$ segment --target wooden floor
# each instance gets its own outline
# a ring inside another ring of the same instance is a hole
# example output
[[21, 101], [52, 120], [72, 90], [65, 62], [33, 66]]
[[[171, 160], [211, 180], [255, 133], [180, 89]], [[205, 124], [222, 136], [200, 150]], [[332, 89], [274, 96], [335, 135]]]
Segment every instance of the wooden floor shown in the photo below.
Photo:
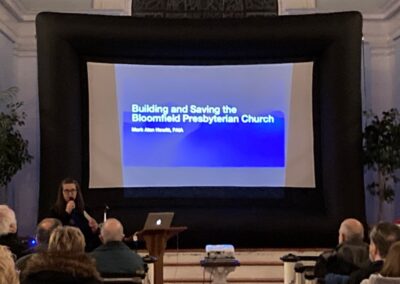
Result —
[[[250, 250], [235, 250], [235, 258], [240, 262], [240, 266], [236, 267], [236, 269], [228, 275], [228, 282], [238, 284], [254, 283], [261, 284], [283, 284], [283, 264], [280, 257], [289, 253], [297, 255], [319, 255], [324, 249], [252, 249]], [[184, 283], [189, 284], [210, 283], [213, 277], [200, 266], [200, 262], [205, 256], [205, 250], [168, 250], [164, 257], [164, 284]], [[149, 274], [151, 277], [151, 268]]]

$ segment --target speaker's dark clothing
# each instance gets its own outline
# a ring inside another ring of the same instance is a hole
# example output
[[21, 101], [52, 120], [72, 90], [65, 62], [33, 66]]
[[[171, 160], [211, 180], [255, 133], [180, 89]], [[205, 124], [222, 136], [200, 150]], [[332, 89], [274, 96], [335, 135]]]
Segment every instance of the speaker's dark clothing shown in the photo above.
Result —
[[59, 219], [63, 225], [67, 225], [76, 227], [80, 229], [83, 234], [85, 238], [86, 245], [85, 250], [88, 252], [90, 252], [101, 244], [99, 237], [99, 232], [93, 232], [89, 225], [88, 221], [84, 215], [84, 213], [77, 210], [73, 210], [69, 215], [65, 210], [61, 213], [52, 208], [50, 215], [50, 217]]

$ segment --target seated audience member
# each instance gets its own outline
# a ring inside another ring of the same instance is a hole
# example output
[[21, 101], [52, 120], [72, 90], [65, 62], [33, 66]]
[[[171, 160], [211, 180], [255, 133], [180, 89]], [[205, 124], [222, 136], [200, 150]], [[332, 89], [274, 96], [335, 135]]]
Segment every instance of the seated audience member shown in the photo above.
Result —
[[10, 248], [11, 252], [18, 257], [22, 256], [24, 251], [27, 249], [27, 246], [22, 244], [17, 235], [17, 223], [15, 214], [13, 210], [6, 205], [0, 205], [0, 245], [4, 245]]
[[396, 225], [391, 223], [383, 222], [374, 226], [370, 233], [369, 255], [371, 262], [350, 274], [350, 276], [330, 273], [326, 275], [324, 279], [326, 284], [359, 284], [363, 280], [369, 278], [370, 275], [378, 272], [382, 269], [384, 261], [389, 249], [392, 244], [400, 239], [400, 228]]
[[344, 220], [341, 224], [338, 233], [338, 245], [334, 250], [323, 253], [317, 261], [315, 268], [315, 275], [320, 278], [323, 278], [327, 273], [331, 273], [347, 275], [356, 270], [367, 263], [369, 258], [369, 249], [368, 244], [363, 241], [364, 237], [364, 226], [356, 219], [350, 218]]
[[400, 242], [395, 242], [390, 248], [386, 258], [382, 269], [379, 274], [372, 274], [369, 279], [366, 279], [361, 282], [363, 284], [396, 284], [400, 283]]
[[101, 244], [98, 234], [98, 225], [94, 218], [91, 217], [86, 211], [81, 189], [78, 182], [71, 178], [65, 178], [59, 185], [56, 202], [51, 209], [50, 217], [59, 219], [63, 225], [67, 225], [76, 227], [80, 229], [85, 237], [86, 247], [86, 251], [91, 251]]
[[19, 280], [17, 270], [16, 272], [15, 267], [14, 260], [10, 251], [6, 246], [1, 246], [0, 244], [0, 283], [5, 284], [19, 284]]
[[359, 284], [363, 279], [367, 279], [371, 274], [379, 272], [383, 268], [384, 261], [392, 244], [400, 240], [400, 229], [397, 225], [390, 223], [386, 222], [382, 222], [374, 226], [370, 233], [370, 247], [369, 245], [370, 257], [371, 263], [368, 265], [356, 271], [351, 274], [349, 280], [348, 284]]
[[26, 284], [48, 284], [52, 283], [67, 284], [77, 283], [86, 284], [101, 283], [100, 276], [96, 269], [94, 260], [84, 253], [85, 243], [84, 237], [81, 231], [77, 228], [69, 226], [55, 228], [50, 238], [47, 252], [42, 252], [34, 254], [28, 261], [24, 272], [21, 276], [21, 283]]
[[122, 242], [124, 236], [122, 224], [116, 219], [110, 217], [103, 225], [101, 229], [101, 237], [103, 244], [92, 252], [91, 255], [96, 261], [97, 270], [104, 276], [114, 276], [118, 274], [131, 275], [144, 274], [144, 263], [141, 257], [130, 249], [127, 245]]
[[20, 258], [16, 262], [16, 266], [19, 271], [24, 271], [27, 261], [31, 258], [33, 253], [42, 252], [47, 251], [49, 242], [50, 236], [54, 229], [60, 226], [62, 226], [61, 222], [57, 219], [53, 218], [45, 218], [37, 225], [36, 232], [36, 239], [38, 245], [27, 251], [28, 254]]

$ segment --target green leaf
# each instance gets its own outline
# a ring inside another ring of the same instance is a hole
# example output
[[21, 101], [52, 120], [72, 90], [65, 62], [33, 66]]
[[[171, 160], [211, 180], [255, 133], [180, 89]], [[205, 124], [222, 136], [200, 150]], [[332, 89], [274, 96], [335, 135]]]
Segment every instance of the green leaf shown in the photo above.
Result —
[[0, 93], [0, 173], [0, 186], [5, 186], [10, 182], [12, 178], [22, 167], [26, 163], [30, 163], [33, 157], [28, 153], [28, 141], [23, 138], [18, 128], [25, 124], [24, 119], [27, 117], [25, 113], [19, 110], [23, 106], [23, 102], [18, 101], [13, 103], [13, 100], [18, 90], [15, 86], [7, 90]]

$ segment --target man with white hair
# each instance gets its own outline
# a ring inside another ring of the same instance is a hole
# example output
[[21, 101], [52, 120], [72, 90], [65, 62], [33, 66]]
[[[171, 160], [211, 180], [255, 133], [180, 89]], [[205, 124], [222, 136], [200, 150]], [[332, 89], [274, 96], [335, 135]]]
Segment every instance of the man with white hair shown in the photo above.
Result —
[[111, 275], [114, 276], [119, 274], [122, 275], [135, 275], [144, 273], [144, 263], [141, 257], [130, 249], [129, 247], [122, 242], [124, 236], [122, 224], [115, 218], [108, 218], [101, 228], [100, 237], [103, 243], [104, 244], [97, 248], [90, 254], [96, 261], [96, 265], [97, 269], [103, 277]]
[[3, 204], [4, 205], [0, 205], [0, 245], [4, 245], [8, 247], [12, 253], [19, 257], [23, 254], [23, 251], [28, 247], [23, 245], [17, 236], [17, 223], [15, 214], [13, 210], [8, 206]]

